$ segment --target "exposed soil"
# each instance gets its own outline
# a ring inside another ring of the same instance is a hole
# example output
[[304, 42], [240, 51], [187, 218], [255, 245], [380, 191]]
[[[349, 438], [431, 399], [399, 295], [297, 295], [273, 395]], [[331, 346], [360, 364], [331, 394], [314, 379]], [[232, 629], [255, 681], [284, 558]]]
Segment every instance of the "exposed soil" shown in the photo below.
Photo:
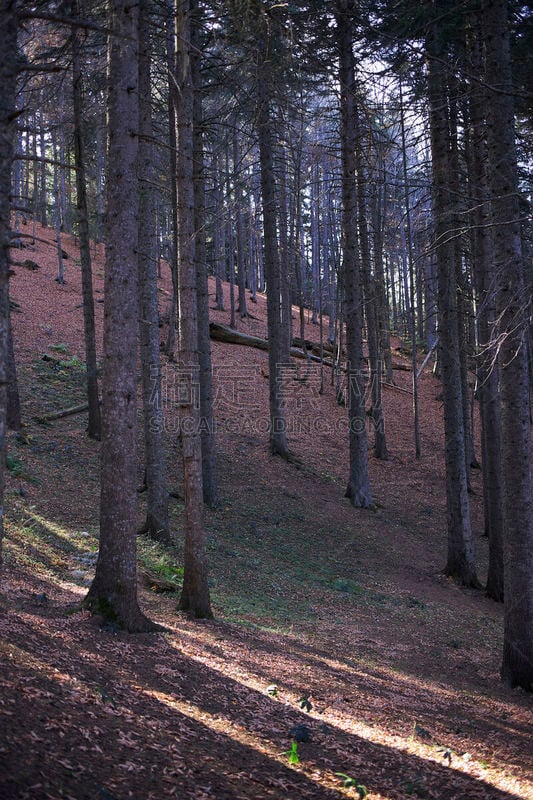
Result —
[[[155, 592], [143, 577], [147, 569], [179, 581], [183, 503], [171, 501], [177, 550], [165, 552], [140, 537], [140, 599], [144, 611], [167, 629], [162, 634], [128, 635], [78, 609], [93, 574], [97, 546], [99, 494], [98, 444], [85, 436], [86, 416], [78, 413], [43, 426], [34, 418], [84, 401], [83, 334], [79, 256], [74, 238], [64, 236], [66, 285], [56, 283], [54, 232], [36, 225], [35, 234], [48, 241], [15, 252], [14, 261], [34, 260], [39, 270], [16, 266], [10, 293], [21, 309], [12, 315], [25, 427], [10, 435], [6, 533], [0, 589], [0, 797], [10, 800], [205, 798], [358, 798], [366, 791], [373, 800], [409, 797], [472, 800], [533, 798], [532, 698], [501, 684], [498, 673], [502, 642], [502, 608], [479, 592], [460, 588], [442, 575], [446, 549], [442, 416], [439, 385], [428, 366], [420, 382], [422, 459], [415, 460], [409, 371], [394, 370], [395, 386], [383, 388], [390, 460], [380, 462], [368, 451], [376, 510], [356, 511], [343, 496], [347, 474], [347, 411], [336, 403], [329, 369], [299, 361], [286, 377], [289, 442], [298, 463], [288, 464], [269, 455], [265, 427], [268, 414], [268, 358], [261, 350], [213, 342], [220, 504], [206, 513], [215, 622], [194, 622], [176, 611], [177, 594]], [[164, 361], [169, 487], [179, 493], [182, 483], [172, 404], [177, 368]], [[483, 536], [481, 474], [473, 470], [472, 516], [480, 580], [486, 574], [487, 542]], [[238, 329], [263, 337], [266, 332], [265, 298], [260, 296]], [[102, 331], [103, 249], [96, 246], [94, 268], [98, 338]], [[170, 275], [163, 263], [160, 285], [162, 315], [169, 310]], [[411, 360], [396, 349], [393, 361], [407, 368]], [[298, 764], [288, 762], [292, 741], [297, 741]], [[212, 319], [228, 324], [230, 312], [212, 312]], [[318, 327], [308, 323], [305, 336], [318, 341]], [[144, 497], [140, 495], [139, 524], [143, 518]]]

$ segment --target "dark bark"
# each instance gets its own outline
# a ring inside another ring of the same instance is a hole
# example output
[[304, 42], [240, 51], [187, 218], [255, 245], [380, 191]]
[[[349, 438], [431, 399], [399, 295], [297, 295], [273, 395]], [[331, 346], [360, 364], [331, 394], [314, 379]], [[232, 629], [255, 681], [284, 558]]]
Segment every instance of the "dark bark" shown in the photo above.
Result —
[[[205, 218], [205, 180], [204, 171], [202, 94], [200, 64], [200, 48], [199, 33], [201, 21], [198, 17], [199, 7], [197, 0], [191, 0], [192, 18], [191, 40], [192, 44], [191, 66], [194, 90], [193, 107], [194, 164], [195, 224], [195, 250], [197, 289], [198, 331], [198, 347], [199, 369], [203, 497], [206, 504], [214, 508], [218, 501], [216, 458], [215, 422], [213, 408], [212, 367], [209, 322], [209, 297], [206, 255]], [[241, 275], [239, 271], [239, 302], [241, 305]], [[242, 240], [239, 246], [239, 232], [237, 235], [238, 247], [242, 247]]]
[[[176, 342], [176, 330], [178, 323], [177, 315], [178, 311], [178, 291], [179, 287], [178, 262], [177, 197], [176, 162], [177, 135], [174, 103], [172, 98], [175, 90], [174, 82], [175, 66], [175, 50], [173, 36], [169, 34], [167, 38], [167, 61], [169, 76], [169, 90], [168, 101], [170, 160], [169, 169], [171, 196], [172, 218], [172, 244], [170, 250], [170, 265], [173, 287], [169, 313], [169, 325], [165, 351], [170, 360], [173, 362]], [[167, 0], [168, 6], [168, 18], [167, 23], [169, 30], [172, 30], [174, 0]]]
[[285, 414], [281, 386], [281, 369], [285, 356], [283, 345], [281, 310], [281, 268], [277, 237], [276, 187], [273, 154], [273, 121], [271, 115], [271, 95], [270, 74], [272, 70], [269, 34], [264, 30], [260, 35], [258, 45], [257, 80], [257, 120], [263, 217], [264, 247], [264, 268], [267, 287], [267, 312], [269, 344], [269, 374], [270, 448], [272, 453], [288, 460], [289, 456], [286, 434]]
[[508, 15], [508, 3], [504, 0], [485, 0], [482, 4], [486, 61], [486, 82], [489, 86], [487, 108], [487, 137], [489, 154], [495, 273], [497, 285], [497, 309], [499, 317], [499, 352], [501, 411], [501, 459], [503, 479], [504, 543], [504, 645], [501, 672], [503, 679], [512, 686], [518, 685], [528, 691], [533, 691], [533, 487], [531, 459], [530, 392], [526, 348], [525, 343], [530, 301], [526, 294], [520, 233], [517, 172]]
[[206, 538], [203, 514], [202, 461], [200, 429], [197, 281], [195, 247], [195, 208], [193, 156], [193, 97], [194, 91], [191, 68], [191, 12], [189, 0], [176, 0], [176, 63], [174, 100], [177, 134], [176, 173], [177, 179], [179, 259], [179, 307], [180, 327], [179, 350], [179, 396], [180, 440], [183, 462], [185, 504], [184, 581], [178, 607], [197, 618], [212, 618], [207, 571]]
[[230, 315], [230, 327], [236, 328], [235, 282], [235, 251], [234, 220], [231, 212], [232, 180], [230, 170], [230, 147], [229, 140], [226, 138], [225, 147], [225, 188], [228, 205], [225, 230], [225, 234], [226, 252], [223, 253], [224, 260], [227, 261], [227, 268], [229, 275]]
[[[485, 530], [489, 540], [489, 560], [486, 590], [488, 596], [501, 603], [504, 595], [503, 542], [504, 530], [501, 461], [501, 442], [498, 365], [492, 335], [496, 320], [494, 272], [492, 241], [492, 232], [490, 226], [490, 200], [488, 186], [488, 154], [486, 144], [486, 132], [484, 122], [487, 96], [483, 86], [472, 86], [469, 105], [470, 121], [470, 134], [468, 168], [471, 214], [472, 266], [476, 297], [477, 314], [476, 318], [478, 351], [477, 358], [477, 391], [479, 399], [481, 426], [482, 467]], [[482, 75], [481, 30], [480, 22], [473, 18], [469, 40], [470, 68]]]
[[168, 511], [169, 494], [166, 487], [164, 435], [164, 419], [161, 389], [161, 367], [159, 347], [159, 324], [156, 252], [155, 201], [153, 160], [150, 68], [151, 54], [148, 9], [148, 0], [140, 0], [139, 5], [139, 172], [138, 278], [139, 286], [139, 317], [145, 456], [145, 473], [147, 493], [146, 519], [141, 531], [155, 540], [167, 544], [172, 543]]
[[400, 106], [400, 119], [402, 154], [402, 164], [405, 210], [405, 227], [410, 290], [409, 299], [410, 312], [409, 319], [411, 338], [411, 348], [413, 407], [413, 420], [415, 451], [415, 456], [418, 460], [421, 456], [421, 449], [419, 423], [418, 383], [417, 374], [417, 344], [415, 302], [415, 274], [411, 219], [411, 207], [409, 189], [407, 163], [407, 146], [406, 139], [402, 82], [400, 78], [399, 86]]
[[214, 192], [213, 190], [215, 208], [214, 231], [213, 237], [214, 241], [215, 273], [216, 286], [215, 305], [216, 309], [220, 311], [225, 311], [224, 303], [223, 282], [225, 278], [225, 233], [224, 226], [222, 222], [222, 208], [223, 202], [222, 179], [220, 161], [220, 156], [213, 159], [214, 183]]
[[15, 125], [15, 104], [17, 69], [17, 52], [18, 4], [12, 0], [0, 0], [0, 41], [2, 41], [2, 56], [0, 60], [0, 565], [2, 561], [2, 548], [4, 528], [4, 476], [6, 449], [7, 407], [7, 393], [9, 376], [7, 372], [9, 328], [9, 292], [11, 173], [14, 145]]
[[357, 138], [356, 165], [358, 178], [357, 184], [358, 221], [361, 268], [361, 275], [363, 287], [364, 311], [365, 311], [370, 372], [370, 386], [371, 408], [374, 436], [374, 456], [381, 460], [388, 460], [388, 455], [385, 431], [385, 423], [382, 404], [382, 395], [381, 386], [382, 374], [378, 333], [378, 311], [374, 280], [371, 271], [371, 256], [369, 236], [367, 221], [368, 211], [366, 192], [366, 178], [362, 154], [361, 127], [359, 117], [359, 110], [356, 106], [357, 124], [356, 132]]
[[[446, 86], [444, 71], [445, 50], [442, 41], [442, 34], [438, 22], [433, 22], [427, 41], [428, 63], [428, 84], [430, 107], [430, 125], [433, 181], [433, 204], [438, 282], [440, 362], [442, 376], [444, 415], [448, 546], [448, 553], [445, 573], [463, 585], [478, 586], [475, 569], [466, 472], [463, 410], [457, 313], [457, 290], [453, 241], [454, 207], [450, 189], [450, 164], [448, 155], [450, 150]], [[435, 9], [438, 16], [440, 6], [438, 2]]]
[[279, 198], [278, 204], [279, 212], [280, 276], [281, 322], [282, 354], [283, 360], [287, 362], [292, 336], [292, 308], [290, 287], [288, 219], [287, 174], [286, 151], [281, 142], [278, 146]]
[[387, 381], [392, 382], [392, 358], [390, 342], [390, 313], [388, 295], [386, 289], [383, 253], [383, 220], [386, 209], [386, 185], [379, 191], [379, 181], [376, 187], [373, 208], [373, 244], [375, 279], [375, 287], [377, 298], [380, 351], [384, 360], [384, 373]]
[[18, 385], [11, 319], [11, 311], [8, 309], [8, 318], [6, 371], [7, 381], [7, 402], [6, 417], [7, 427], [11, 430], [18, 431], [22, 428], [21, 408]]
[[88, 410], [88, 428], [88, 437], [99, 440], [101, 436], [101, 421], [98, 389], [94, 305], [90, 246], [84, 146], [83, 135], [82, 104], [83, 92], [79, 34], [75, 27], [72, 33], [72, 57], [74, 145], [74, 158], [75, 162], [77, 219], [81, 269], [86, 369]]
[[346, 495], [355, 507], [369, 507], [373, 504], [368, 473], [365, 397], [365, 381], [362, 334], [362, 298], [357, 253], [357, 232], [356, 143], [357, 114], [355, 92], [355, 71], [353, 51], [352, 9], [354, 4], [347, 0], [338, 0], [336, 9], [340, 93], [342, 176], [342, 243], [346, 330], [346, 345], [348, 365], [348, 391], [349, 441], [349, 477]]
[[137, 498], [137, 457], [136, 372], [138, 319], [137, 264], [138, 195], [137, 187], [138, 125], [138, 7], [130, 4], [129, 0], [109, 0], [108, 109], [107, 207], [104, 324], [104, 366], [102, 394], [101, 494], [100, 501], [100, 546], [95, 575], [85, 602], [92, 612], [113, 620], [132, 633], [152, 629], [153, 625], [140, 611], [137, 599], [136, 528]]
[[238, 300], [238, 312], [241, 319], [248, 317], [246, 298], [246, 269], [244, 235], [243, 214], [243, 201], [241, 165], [241, 158], [237, 127], [235, 127], [233, 133], [233, 176], [235, 200], [235, 218], [236, 240], [237, 266]]
[[56, 244], [58, 267], [57, 276], [55, 280], [60, 284], [65, 283], [64, 276], [63, 251], [61, 239], [61, 205], [59, 181], [59, 160], [57, 140], [57, 130], [53, 128], [52, 132], [53, 168], [53, 182], [54, 204], [54, 223], [56, 238]]
[[39, 190], [40, 194], [40, 221], [42, 226], [46, 227], [48, 222], [47, 213], [47, 173], [45, 157], [46, 157], [45, 138], [44, 130], [41, 125], [40, 136], [40, 154], [41, 158], [40, 167]]

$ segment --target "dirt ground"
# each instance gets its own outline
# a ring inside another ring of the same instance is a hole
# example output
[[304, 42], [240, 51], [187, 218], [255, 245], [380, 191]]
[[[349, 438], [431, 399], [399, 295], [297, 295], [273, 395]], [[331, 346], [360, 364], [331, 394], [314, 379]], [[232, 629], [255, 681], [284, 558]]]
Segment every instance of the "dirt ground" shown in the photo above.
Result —
[[[427, 366], [420, 383], [422, 459], [414, 459], [410, 359], [395, 348], [394, 386], [383, 387], [389, 461], [369, 457], [375, 510], [355, 511], [344, 497], [347, 474], [347, 411], [336, 403], [329, 369], [299, 361], [285, 377], [289, 442], [298, 463], [288, 464], [269, 455], [265, 427], [268, 414], [268, 354], [255, 349], [213, 342], [220, 503], [206, 514], [214, 622], [194, 622], [176, 611], [177, 593], [157, 592], [148, 576], [156, 573], [180, 584], [183, 502], [172, 499], [171, 514], [177, 547], [167, 552], [139, 537], [139, 590], [142, 608], [165, 632], [132, 636], [106, 625], [79, 608], [94, 570], [97, 548], [99, 493], [98, 444], [85, 436], [86, 415], [77, 414], [43, 425], [35, 418], [83, 402], [83, 329], [79, 256], [74, 238], [64, 236], [66, 285], [56, 283], [54, 232], [37, 226], [34, 233], [43, 240], [15, 252], [14, 261], [35, 260], [38, 270], [15, 266], [10, 295], [19, 307], [12, 316], [25, 427], [9, 435], [4, 558], [0, 579], [0, 797], [10, 800], [121, 800], [265, 798], [342, 798], [472, 800], [533, 798], [532, 697], [499, 682], [503, 609], [479, 591], [461, 589], [442, 575], [446, 551], [442, 416], [438, 383]], [[173, 408], [176, 367], [164, 358], [168, 487], [179, 494], [182, 485]], [[472, 471], [471, 511], [480, 581], [486, 575], [487, 543], [483, 535], [481, 473]], [[265, 297], [260, 296], [238, 328], [259, 337], [266, 334]], [[103, 248], [94, 248], [94, 278], [98, 339], [102, 330]], [[162, 316], [169, 310], [170, 275], [163, 264], [160, 288]], [[212, 311], [212, 319], [228, 324], [229, 312]], [[307, 323], [305, 336], [316, 341], [319, 327]], [[139, 524], [143, 518], [144, 495], [139, 494]]]

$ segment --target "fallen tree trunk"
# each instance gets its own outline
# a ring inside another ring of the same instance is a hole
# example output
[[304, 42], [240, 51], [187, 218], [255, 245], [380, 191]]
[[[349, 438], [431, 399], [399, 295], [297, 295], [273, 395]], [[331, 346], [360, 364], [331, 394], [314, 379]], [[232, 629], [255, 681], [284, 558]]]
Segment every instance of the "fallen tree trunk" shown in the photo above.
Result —
[[[268, 351], [268, 341], [269, 340], [239, 331], [220, 323], [210, 322], [210, 337], [214, 340], [226, 343], [252, 347], [264, 351]], [[333, 368], [335, 365], [333, 361], [329, 359], [323, 359], [308, 350], [306, 352], [299, 347], [290, 347], [290, 355], [297, 358], [307, 360], [318, 363], [322, 363], [326, 366]], [[411, 366], [396, 361], [392, 366], [394, 370], [406, 371], [411, 372]], [[301, 339], [295, 339], [294, 342], [301, 342]], [[313, 350], [319, 346], [313, 344]], [[368, 359], [365, 357], [365, 364]]]
[[[220, 341], [226, 343], [252, 347], [268, 352], [268, 340], [238, 331], [228, 326], [222, 324], [210, 322], [210, 335], [213, 340]], [[321, 359], [311, 353], [307, 353], [297, 347], [290, 347], [290, 356], [320, 363]], [[329, 362], [323, 361], [326, 365]]]
[[45, 424], [51, 421], [84, 412], [84, 411], [88, 411], [88, 404], [82, 404], [58, 411], [34, 417], [35, 421], [41, 424]]

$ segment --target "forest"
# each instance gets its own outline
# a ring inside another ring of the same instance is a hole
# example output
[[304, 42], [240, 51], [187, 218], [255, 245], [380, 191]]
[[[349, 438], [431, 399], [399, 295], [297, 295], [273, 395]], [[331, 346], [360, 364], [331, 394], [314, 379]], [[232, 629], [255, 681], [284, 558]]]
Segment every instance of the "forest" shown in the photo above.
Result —
[[533, 489], [531, 447], [533, 364], [531, 179], [533, 114], [532, 19], [530, 5], [509, 0], [223, 0], [0, 0], [0, 795], [8, 800], [204, 798], [451, 798], [505, 800], [533, 797]]

